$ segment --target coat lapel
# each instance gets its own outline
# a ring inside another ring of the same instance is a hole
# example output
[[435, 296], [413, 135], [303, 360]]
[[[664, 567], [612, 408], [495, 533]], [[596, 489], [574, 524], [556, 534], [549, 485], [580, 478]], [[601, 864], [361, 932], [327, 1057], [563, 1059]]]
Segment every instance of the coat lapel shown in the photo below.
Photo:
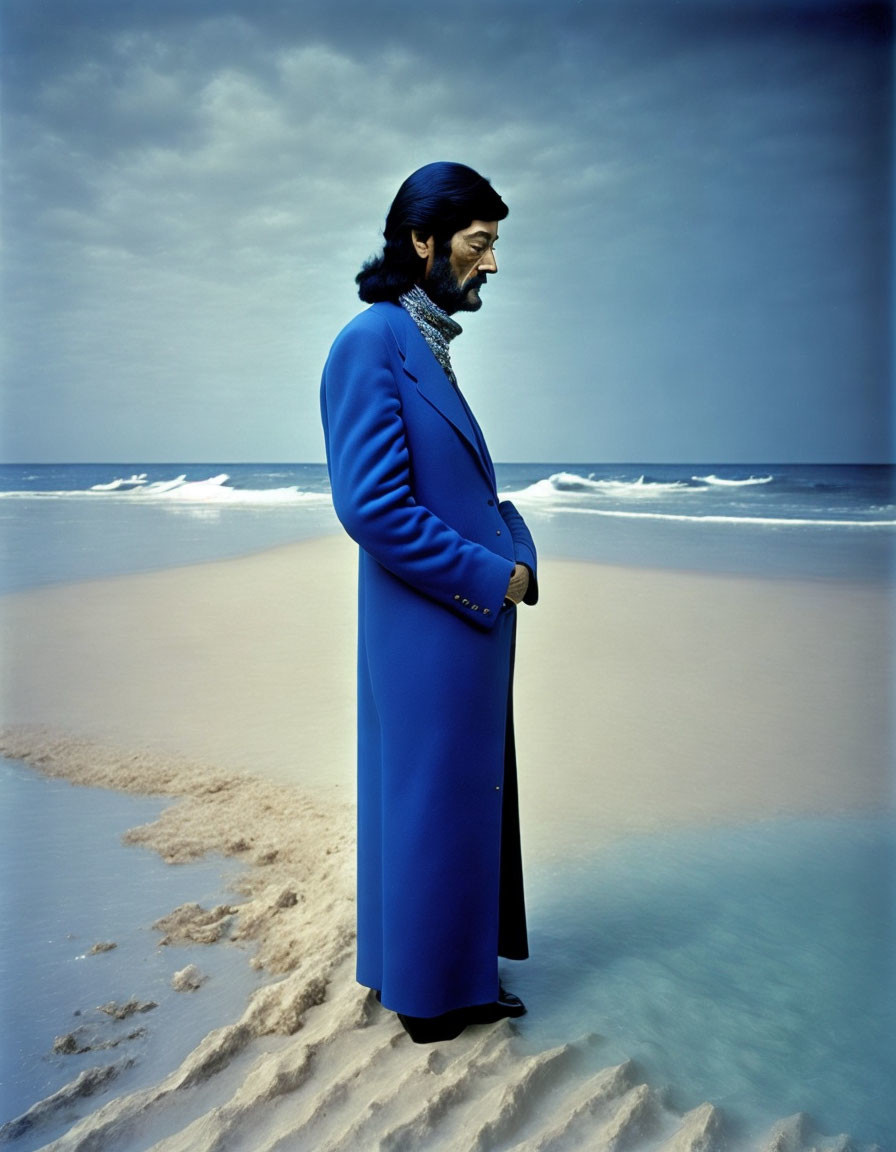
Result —
[[451, 424], [468, 445], [492, 487], [497, 486], [494, 470], [481, 432], [469, 408], [436, 359], [413, 320], [403, 308], [397, 305], [403, 319], [400, 331], [395, 331], [397, 326], [393, 325], [405, 373], [415, 382], [419, 393]]

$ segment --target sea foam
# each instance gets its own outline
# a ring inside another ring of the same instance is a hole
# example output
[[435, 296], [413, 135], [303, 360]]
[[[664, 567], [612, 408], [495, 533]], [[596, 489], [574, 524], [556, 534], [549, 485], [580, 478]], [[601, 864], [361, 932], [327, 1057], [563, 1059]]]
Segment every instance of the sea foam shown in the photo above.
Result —
[[818, 527], [841, 528], [896, 528], [896, 519], [882, 520], [850, 520], [783, 517], [737, 516], [682, 514], [626, 510], [563, 506], [561, 510], [568, 513], [577, 513], [614, 518], [681, 522], [747, 525], [762, 527]]
[[705, 476], [694, 475], [688, 480], [656, 480], [642, 474], [635, 479], [597, 478], [567, 471], [559, 471], [506, 495], [527, 510], [579, 514], [627, 520], [691, 523], [705, 525], [747, 525], [751, 527], [850, 528], [891, 528], [896, 526], [896, 518], [883, 518], [872, 513], [886, 508], [867, 507], [868, 520], [846, 515], [840, 517], [830, 514], [840, 510], [832, 504], [807, 503], [805, 495], [787, 491], [783, 494], [773, 495], [775, 475], [724, 478], [712, 473]]
[[692, 480], [700, 483], [725, 487], [744, 487], [771, 483], [774, 479], [773, 475], [758, 477], [751, 476], [743, 479], [729, 478], [724, 478], [711, 474], [707, 476], [692, 476]]
[[167, 480], [147, 482], [147, 475], [143, 473], [126, 477], [118, 477], [107, 483], [97, 483], [86, 489], [56, 490], [21, 490], [0, 492], [0, 499], [96, 499], [135, 502], [174, 502], [182, 504], [231, 505], [329, 504], [331, 499], [328, 492], [303, 490], [296, 485], [274, 488], [236, 488], [228, 484], [230, 477], [226, 472], [200, 480], [189, 481], [184, 473]]
[[652, 481], [641, 475], [635, 480], [595, 479], [593, 474], [585, 477], [569, 472], [558, 472], [529, 486], [513, 495], [520, 499], [550, 499], [558, 493], [566, 494], [605, 495], [615, 497], [648, 497], [677, 492], [697, 492], [706, 490], [684, 481]]

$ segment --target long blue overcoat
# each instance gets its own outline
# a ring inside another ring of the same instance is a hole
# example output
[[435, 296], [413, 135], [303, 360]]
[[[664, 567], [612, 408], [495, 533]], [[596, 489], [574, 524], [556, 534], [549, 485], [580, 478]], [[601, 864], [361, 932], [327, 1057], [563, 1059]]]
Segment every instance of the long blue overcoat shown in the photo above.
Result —
[[537, 599], [536, 557], [531, 535], [513, 504], [498, 499], [494, 469], [477, 422], [406, 311], [399, 305], [379, 302], [355, 317], [337, 337], [324, 368], [321, 402], [334, 507], [344, 528], [359, 543], [358, 734], [358, 918], [357, 979], [379, 991], [385, 1007], [420, 1018], [497, 999], [497, 956], [521, 959], [527, 955], [511, 701], [516, 608], [503, 602], [515, 561], [526, 564], [533, 574], [526, 600]]

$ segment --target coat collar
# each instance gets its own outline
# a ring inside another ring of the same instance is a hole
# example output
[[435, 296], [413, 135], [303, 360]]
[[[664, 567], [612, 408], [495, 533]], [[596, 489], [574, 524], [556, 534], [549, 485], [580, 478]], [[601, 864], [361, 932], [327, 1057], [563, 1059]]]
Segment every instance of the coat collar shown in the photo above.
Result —
[[391, 305], [387, 318], [394, 335], [404, 371], [416, 384], [418, 392], [451, 424], [473, 452], [492, 488], [496, 488], [496, 480], [492, 463], [488, 455], [482, 435], [471, 412], [430, 349], [411, 316], [399, 305]]

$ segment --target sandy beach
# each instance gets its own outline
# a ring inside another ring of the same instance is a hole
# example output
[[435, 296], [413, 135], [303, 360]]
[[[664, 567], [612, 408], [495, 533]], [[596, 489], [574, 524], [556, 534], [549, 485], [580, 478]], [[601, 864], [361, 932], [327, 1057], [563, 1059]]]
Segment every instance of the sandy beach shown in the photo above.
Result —
[[[245, 862], [241, 903], [219, 916], [222, 935], [257, 942], [255, 961], [275, 976], [158, 1086], [97, 1105], [49, 1149], [146, 1149], [178, 1150], [431, 1149], [731, 1148], [724, 1111], [710, 1101], [682, 1116], [626, 1062], [593, 1071], [597, 1037], [584, 1033], [551, 1050], [531, 1054], [511, 1023], [469, 1030], [452, 1045], [416, 1048], [389, 1014], [353, 982], [354, 548], [338, 536], [222, 562], [10, 594], [0, 601], [4, 660], [2, 753], [77, 782], [181, 798], [154, 824], [128, 833], [174, 862], [218, 850]], [[530, 873], [577, 849], [637, 832], [792, 815], [882, 811], [890, 804], [890, 607], [886, 591], [875, 586], [661, 572], [547, 559], [540, 575], [541, 604], [521, 613], [516, 702], [524, 849]], [[814, 1132], [806, 1116], [783, 1117], [758, 1146], [779, 1151], [843, 1146]], [[76, 1083], [31, 1118], [61, 1114], [86, 1088]], [[184, 913], [182, 929], [200, 939], [209, 919]]]

